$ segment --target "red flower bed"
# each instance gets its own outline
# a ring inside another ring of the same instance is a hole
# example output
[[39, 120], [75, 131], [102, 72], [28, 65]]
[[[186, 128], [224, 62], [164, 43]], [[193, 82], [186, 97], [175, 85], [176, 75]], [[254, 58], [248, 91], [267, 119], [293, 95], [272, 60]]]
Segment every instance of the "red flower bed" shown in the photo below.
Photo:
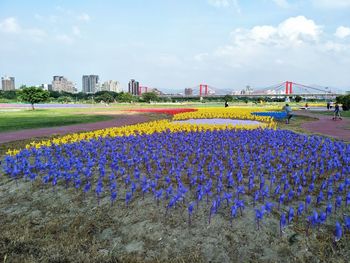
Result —
[[176, 108], [172, 109], [166, 108], [149, 108], [145, 109], [139, 109], [129, 110], [127, 111], [138, 112], [155, 113], [157, 113], [173, 115], [186, 112], [190, 112], [197, 111], [197, 109], [189, 108]]

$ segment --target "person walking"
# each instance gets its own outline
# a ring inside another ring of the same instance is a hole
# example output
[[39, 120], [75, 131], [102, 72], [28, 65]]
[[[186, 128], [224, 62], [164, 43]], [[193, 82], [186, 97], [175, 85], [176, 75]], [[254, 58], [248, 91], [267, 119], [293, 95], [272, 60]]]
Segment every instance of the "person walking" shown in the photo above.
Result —
[[327, 105], [327, 110], [330, 110], [330, 102], [328, 100]]
[[333, 120], [337, 120], [335, 119], [339, 118], [339, 120], [342, 120], [340, 113], [340, 110], [339, 105], [337, 102], [335, 105], [334, 115]]
[[285, 111], [287, 115], [286, 124], [289, 124], [290, 119], [293, 117], [293, 113], [291, 108], [288, 103], [284, 106], [284, 111]]

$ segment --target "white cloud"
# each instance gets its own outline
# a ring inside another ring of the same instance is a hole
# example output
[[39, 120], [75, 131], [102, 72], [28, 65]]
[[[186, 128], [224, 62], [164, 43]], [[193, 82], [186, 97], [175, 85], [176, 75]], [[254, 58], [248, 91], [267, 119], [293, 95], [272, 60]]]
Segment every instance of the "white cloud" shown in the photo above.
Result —
[[78, 37], [81, 35], [81, 32], [79, 27], [78, 26], [74, 26], [73, 25], [72, 30], [73, 35], [74, 35]]
[[327, 42], [323, 44], [318, 48], [322, 51], [334, 53], [346, 52], [349, 48], [349, 46], [341, 43], [338, 43], [334, 41], [327, 41]]
[[326, 8], [335, 8], [333, 9], [342, 8], [349, 8], [350, 6], [350, 0], [312, 0], [313, 5], [317, 7]]
[[288, 8], [290, 6], [287, 0], [274, 0], [272, 1], [276, 3], [275, 4], [283, 8]]
[[278, 28], [279, 35], [283, 37], [287, 37], [290, 41], [301, 41], [301, 42], [310, 40], [313, 41], [317, 41], [319, 37], [322, 32], [322, 27], [318, 25], [312, 20], [308, 19], [303, 16], [299, 16], [297, 17], [292, 17], [286, 20], [279, 25]]
[[208, 3], [213, 6], [219, 8], [221, 8], [234, 7], [239, 14], [241, 11], [238, 0], [208, 0]]
[[182, 62], [178, 56], [171, 54], [161, 54], [158, 58], [157, 64], [161, 65], [162, 66], [172, 67], [177, 66], [181, 66], [182, 64]]
[[91, 18], [90, 17], [87, 13], [83, 13], [79, 15], [78, 14], [77, 19], [80, 21], [86, 22], [90, 21]]
[[322, 33], [322, 27], [318, 25], [312, 20], [308, 19], [303, 16], [289, 18], [282, 22], [276, 27], [268, 25], [256, 26], [249, 30], [240, 28], [237, 29], [231, 33], [235, 45], [244, 46], [248, 43], [255, 45], [257, 44], [261, 44], [279, 46], [291, 46], [298, 45], [302, 44], [306, 42], [313, 42], [317, 41]]
[[73, 38], [65, 34], [61, 34], [56, 36], [56, 40], [64, 44], [72, 44], [74, 42]]
[[25, 28], [21, 26], [18, 22], [16, 18], [13, 17], [9, 17], [0, 22], [0, 31], [6, 33], [15, 34], [20, 37], [21, 36], [27, 37], [31, 39], [36, 41], [40, 41], [47, 35], [45, 31], [38, 28]]
[[323, 26], [318, 24], [312, 20], [302, 16], [289, 18], [276, 25], [259, 25], [249, 28], [237, 28], [231, 34], [232, 39], [231, 42], [216, 48], [205, 56], [198, 55], [193, 58], [193, 63], [200, 61], [201, 63], [195, 64], [202, 70], [213, 71], [212, 65], [217, 65], [222, 66], [220, 73], [222, 79], [231, 79], [232, 82], [242, 83], [253, 80], [257, 85], [272, 84], [279, 81], [292, 80], [307, 84], [314, 83], [329, 85], [342, 85], [350, 81], [347, 72], [347, 68], [350, 68], [350, 44], [335, 37], [331, 42], [332, 36], [322, 30]]
[[335, 36], [342, 39], [343, 39], [349, 36], [350, 36], [350, 28], [348, 27], [340, 26], [336, 29]]
[[1, 23], [0, 21], [0, 31], [7, 33], [19, 33], [21, 30], [21, 28], [16, 19], [17, 18], [11, 17], [7, 17], [9, 18], [5, 18]]
[[194, 56], [194, 59], [199, 62], [203, 61], [205, 58], [209, 56], [209, 54], [205, 52], [206, 53], [200, 53]]
[[43, 16], [39, 14], [35, 14], [34, 17], [36, 20], [41, 21], [45, 18]]
[[208, 0], [208, 3], [216, 7], [226, 7], [230, 6], [230, 0]]
[[43, 30], [36, 28], [29, 28], [31, 29], [27, 29], [25, 32], [28, 36], [37, 41], [41, 41], [42, 40], [46, 37], [47, 37], [47, 33]]

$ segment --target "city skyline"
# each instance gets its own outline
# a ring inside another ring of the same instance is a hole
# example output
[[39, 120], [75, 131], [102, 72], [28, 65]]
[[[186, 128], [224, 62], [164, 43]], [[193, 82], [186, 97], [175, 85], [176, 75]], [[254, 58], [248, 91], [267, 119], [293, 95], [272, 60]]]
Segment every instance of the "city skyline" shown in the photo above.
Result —
[[73, 1], [28, 2], [3, 0], [0, 4], [0, 74], [15, 76], [17, 87], [22, 84], [33, 85], [50, 82], [53, 75], [61, 75], [78, 84], [77, 89], [82, 90], [81, 77], [84, 73], [95, 74], [106, 80], [117, 79], [121, 84], [122, 89], [126, 92], [128, 81], [134, 77], [142, 85], [158, 88], [167, 92], [183, 90], [204, 83], [220, 88], [238, 90], [248, 85], [255, 88], [263, 87], [288, 80], [311, 85], [315, 84], [348, 90], [350, 86], [350, 77], [348, 73], [350, 66], [350, 0], [304, 0], [261, 0], [250, 2], [235, 0], [155, 1], [113, 1]]

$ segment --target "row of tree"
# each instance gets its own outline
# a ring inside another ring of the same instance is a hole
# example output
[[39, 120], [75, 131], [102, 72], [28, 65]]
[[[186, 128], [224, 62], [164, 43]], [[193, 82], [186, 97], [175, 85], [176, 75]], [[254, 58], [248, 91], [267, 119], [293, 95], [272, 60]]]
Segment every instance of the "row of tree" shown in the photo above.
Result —
[[[175, 98], [159, 97], [156, 93], [152, 92], [145, 93], [140, 97], [134, 96], [129, 93], [122, 92], [118, 93], [110, 91], [101, 91], [94, 94], [78, 93], [73, 94], [68, 92], [46, 91], [36, 87], [25, 87], [25, 86], [20, 89], [15, 91], [0, 91], [0, 99], [11, 100], [18, 100], [31, 103], [34, 110], [34, 104], [48, 101], [53, 102], [65, 103], [76, 102], [86, 102], [107, 103], [107, 104], [115, 102], [151, 102], [176, 102], [189, 101], [198, 102], [198, 98], [180, 97]], [[222, 101], [233, 102], [242, 101], [247, 103], [249, 102], [258, 103], [262, 101], [265, 102], [283, 102], [286, 98], [256, 97], [237, 97], [230, 95], [226, 95], [222, 97], [207, 97], [201, 102], [224, 102]], [[336, 101], [342, 104], [344, 110], [350, 110], [350, 95], [336, 97]], [[291, 101], [299, 102], [303, 99], [300, 96], [290, 97]], [[309, 98], [308, 101], [312, 101]]]
[[344, 111], [346, 111], [350, 110], [350, 94], [342, 96], [338, 96], [336, 99], [336, 102], [342, 104], [342, 107]]
[[47, 91], [37, 87], [22, 87], [21, 89], [14, 91], [0, 91], [0, 98], [11, 100], [18, 100], [32, 104], [32, 108], [34, 111], [34, 104], [50, 101], [62, 102], [63, 103], [75, 102], [80, 101], [91, 101], [99, 103], [107, 103], [107, 104], [115, 102], [131, 102], [135, 101], [144, 102], [159, 101], [160, 99], [156, 93], [152, 92], [144, 93], [141, 98], [133, 96], [129, 93], [122, 92], [118, 93], [110, 91], [103, 91], [92, 94], [79, 93], [75, 94], [64, 92], [51, 91]]

